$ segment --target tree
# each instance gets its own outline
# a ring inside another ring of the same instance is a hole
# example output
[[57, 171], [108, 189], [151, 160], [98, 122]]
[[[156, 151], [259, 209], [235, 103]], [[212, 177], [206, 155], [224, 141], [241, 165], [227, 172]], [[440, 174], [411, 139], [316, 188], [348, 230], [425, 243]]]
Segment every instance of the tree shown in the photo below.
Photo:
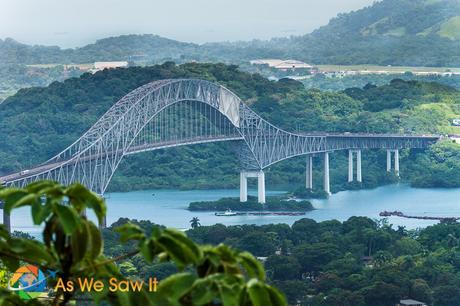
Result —
[[270, 237], [264, 233], [257, 231], [255, 232], [251, 232], [242, 237], [237, 244], [238, 248], [246, 250], [258, 256], [269, 256], [275, 254], [276, 248], [275, 241]]
[[398, 302], [401, 297], [401, 290], [397, 286], [383, 282], [376, 282], [374, 285], [368, 288], [364, 288], [363, 291], [365, 297], [366, 305], [373, 306], [394, 306]]
[[[64, 283], [91, 276], [96, 279], [107, 279], [114, 277], [119, 280], [125, 279], [116, 263], [140, 254], [146, 262], [161, 261], [174, 263], [180, 271], [160, 281], [157, 292], [152, 293], [143, 288], [138, 292], [111, 292], [106, 285], [101, 293], [90, 292], [91, 297], [97, 302], [104, 301], [114, 305], [201, 305], [215, 303], [226, 305], [235, 304], [260, 305], [286, 305], [286, 301], [277, 289], [265, 284], [265, 274], [262, 266], [250, 253], [236, 251], [224, 245], [212, 246], [200, 246], [194, 243], [181, 232], [170, 229], [154, 228], [149, 236], [136, 224], [126, 223], [117, 229], [122, 244], [130, 243], [133, 247], [132, 251], [115, 258], [108, 258], [103, 255], [103, 244], [101, 234], [96, 225], [82, 214], [87, 209], [93, 210], [99, 221], [105, 216], [106, 208], [104, 201], [81, 185], [77, 184], [66, 187], [50, 181], [39, 181], [22, 189], [14, 188], [5, 188], [0, 190], [0, 198], [4, 203], [4, 211], [9, 214], [14, 209], [25, 206], [31, 207], [33, 223], [44, 226], [42, 242], [11, 236], [2, 225], [0, 229], [0, 259], [9, 271], [15, 271], [22, 261], [36, 266], [43, 270], [53, 270]], [[60, 287], [55, 292], [55, 296], [47, 303], [53, 305], [65, 305], [75, 298], [75, 292]], [[0, 305], [25, 305], [24, 301], [6, 289], [0, 289]], [[56, 280], [50, 280], [52, 286], [56, 286]]]
[[320, 271], [323, 267], [335, 258], [339, 256], [340, 252], [336, 246], [332, 244], [319, 242], [321, 243], [310, 244], [302, 244], [297, 247], [294, 251], [294, 255], [302, 267], [303, 272], [309, 272], [314, 274]]
[[421, 279], [417, 279], [412, 282], [412, 285], [410, 291], [410, 295], [413, 299], [421, 301], [427, 304], [431, 304], [433, 299], [432, 295], [432, 291], [431, 289], [425, 280]]
[[454, 306], [458, 305], [458, 301], [460, 300], [460, 289], [458, 286], [454, 285], [446, 285], [444, 286], [440, 286], [436, 288], [434, 288], [433, 298], [434, 300], [434, 304], [438, 306]]
[[198, 227], [201, 226], [200, 221], [198, 217], [194, 217], [190, 220], [191, 228], [194, 229]]
[[301, 267], [297, 260], [293, 257], [287, 256], [271, 255], [273, 256], [268, 257], [266, 263], [265, 261], [265, 266], [266, 270], [271, 272], [270, 279], [279, 280], [287, 280], [300, 279], [301, 273]]

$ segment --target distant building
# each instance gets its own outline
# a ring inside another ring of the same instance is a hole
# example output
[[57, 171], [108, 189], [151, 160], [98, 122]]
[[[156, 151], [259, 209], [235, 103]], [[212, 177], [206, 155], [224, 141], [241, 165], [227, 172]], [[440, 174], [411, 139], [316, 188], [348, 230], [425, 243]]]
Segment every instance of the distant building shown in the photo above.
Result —
[[297, 70], [299, 69], [316, 70], [313, 66], [303, 62], [296, 60], [291, 59], [287, 60], [273, 59], [260, 59], [256, 60], [251, 60], [250, 63], [252, 65], [262, 65], [266, 66], [270, 68], [278, 69], [282, 71]]
[[404, 300], [400, 300], [399, 304], [396, 305], [398, 306], [428, 306], [425, 303], [410, 299], [406, 299]]
[[453, 140], [454, 142], [460, 144], [460, 135], [448, 135], [449, 139]]
[[128, 67], [128, 62], [126, 61], [114, 61], [112, 62], [95, 62], [94, 65], [94, 69], [97, 71], [105, 69], [120, 68], [124, 68]]
[[256, 257], [256, 259], [263, 263], [265, 263], [268, 257]]

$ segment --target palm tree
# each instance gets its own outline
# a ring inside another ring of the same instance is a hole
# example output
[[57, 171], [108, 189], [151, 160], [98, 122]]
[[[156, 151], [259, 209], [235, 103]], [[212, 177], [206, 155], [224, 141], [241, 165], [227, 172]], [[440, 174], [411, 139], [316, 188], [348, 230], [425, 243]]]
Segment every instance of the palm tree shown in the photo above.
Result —
[[189, 221], [191, 225], [192, 230], [193, 229], [194, 229], [200, 226], [201, 226], [200, 221], [198, 217], [194, 217]]

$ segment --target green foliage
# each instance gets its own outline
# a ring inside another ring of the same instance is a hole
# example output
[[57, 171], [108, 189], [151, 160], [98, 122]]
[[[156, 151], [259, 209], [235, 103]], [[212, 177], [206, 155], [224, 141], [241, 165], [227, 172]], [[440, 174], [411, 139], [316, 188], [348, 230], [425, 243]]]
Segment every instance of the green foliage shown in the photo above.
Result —
[[2, 265], [0, 265], [0, 288], [6, 288], [8, 284], [9, 278], [8, 272], [4, 266]]
[[73, 77], [77, 77], [82, 73], [80, 70], [73, 68], [65, 69], [61, 64], [53, 67], [31, 67], [20, 64], [12, 64], [10, 65], [0, 65], [0, 103], [7, 97], [12, 95], [22, 88], [31, 87], [46, 86], [55, 81], [63, 81], [68, 78]]
[[188, 209], [192, 211], [224, 211], [228, 209], [236, 211], [260, 211], [264, 210], [269, 211], [309, 211], [314, 209], [311, 203], [307, 201], [301, 201], [289, 200], [282, 197], [268, 197], [266, 203], [263, 205], [257, 202], [257, 198], [255, 197], [249, 196], [247, 202], [242, 203], [236, 198], [224, 198], [214, 201], [210, 201], [190, 202]]
[[201, 226], [200, 221], [198, 217], [194, 217], [190, 220], [191, 228], [196, 228], [200, 226]]
[[[180, 232], [170, 229], [161, 229], [153, 226], [149, 235], [138, 225], [127, 222], [115, 229], [122, 244], [129, 243], [132, 248], [130, 252], [111, 259], [102, 254], [103, 246], [101, 233], [96, 226], [84, 216], [83, 212], [87, 209], [91, 209], [100, 221], [105, 215], [106, 209], [103, 200], [82, 186], [77, 184], [66, 187], [49, 181], [42, 181], [32, 184], [23, 189], [8, 188], [0, 190], [0, 198], [4, 203], [5, 212], [9, 213], [14, 209], [24, 206], [30, 206], [34, 223], [38, 225], [44, 225], [43, 242], [15, 237], [8, 234], [2, 226], [0, 230], [0, 261], [11, 271], [15, 271], [21, 261], [36, 265], [42, 269], [55, 271], [65, 284], [69, 281], [75, 281], [79, 278], [92, 277], [96, 279], [107, 279], [114, 277], [120, 280], [125, 279], [124, 273], [131, 276], [139, 271], [131, 262], [124, 262], [116, 267], [115, 262], [140, 255], [146, 263], [165, 262], [173, 263], [179, 271], [160, 281], [157, 292], [149, 292], [144, 286], [141, 291], [112, 292], [107, 289], [97, 293], [93, 291], [89, 294], [97, 303], [104, 301], [114, 305], [258, 305], [286, 305], [283, 296], [274, 288], [265, 283], [265, 273], [263, 267], [250, 253], [237, 251], [222, 244], [215, 246], [199, 246]], [[70, 291], [58, 287], [54, 297], [50, 297], [48, 303], [54, 305], [63, 305], [75, 298], [78, 292]], [[27, 304], [11, 292], [0, 288], [0, 304], [5, 305], [41, 304], [35, 300]], [[51, 285], [57, 285], [51, 280]]]
[[411, 153], [410, 159], [415, 161], [412, 164], [406, 165], [408, 173], [413, 185], [417, 187], [437, 186], [452, 187], [458, 187], [458, 181], [460, 177], [460, 152], [459, 145], [451, 142], [446, 141], [437, 144], [429, 148], [426, 153], [423, 154], [415, 151]]
[[326, 77], [322, 74], [318, 74], [308, 79], [302, 80], [302, 82], [308, 90], [314, 88], [326, 91], [342, 91], [348, 88], [362, 88], [369, 84], [378, 86], [387, 85], [394, 79], [402, 79], [407, 81], [412, 80], [426, 82], [434, 82], [452, 87], [460, 90], [460, 75], [445, 76], [433, 75], [425, 76], [415, 75], [409, 72], [402, 74], [378, 74], [352, 75], [340, 77]]
[[253, 251], [255, 255], [268, 257], [265, 262], [268, 279], [285, 293], [290, 304], [317, 306], [324, 305], [359, 305], [392, 306], [398, 303], [400, 299], [415, 299], [431, 305], [449, 306], [458, 304], [460, 279], [460, 260], [460, 227], [460, 223], [439, 224], [415, 231], [407, 231], [399, 226], [396, 230], [384, 220], [374, 221], [365, 217], [353, 217], [342, 223], [334, 220], [319, 222], [309, 219], [298, 220], [290, 227], [284, 224], [255, 226], [254, 225], [230, 226], [217, 225], [189, 230], [186, 234], [196, 241], [217, 244], [223, 241], [230, 242], [239, 248]]

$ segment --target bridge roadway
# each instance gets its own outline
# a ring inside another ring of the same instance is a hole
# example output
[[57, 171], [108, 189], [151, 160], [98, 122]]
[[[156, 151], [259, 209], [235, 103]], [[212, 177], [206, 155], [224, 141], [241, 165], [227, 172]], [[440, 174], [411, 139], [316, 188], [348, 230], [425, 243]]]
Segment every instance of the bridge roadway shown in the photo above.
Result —
[[[385, 134], [347, 133], [321, 133], [319, 132], [314, 134], [304, 133], [298, 134], [307, 137], [317, 137], [324, 138], [326, 143], [324, 149], [313, 152], [311, 154], [337, 150], [352, 149], [376, 149], [380, 148], [393, 149], [404, 148], [403, 142], [407, 140], [408, 147], [412, 148], [416, 147], [425, 148], [425, 142], [435, 142], [441, 138], [441, 136], [433, 135], [407, 135]], [[210, 137], [197, 137], [178, 143], [177, 139], [172, 140], [135, 146], [130, 147], [126, 152], [119, 151], [105, 152], [103, 156], [117, 154], [129, 155], [137, 153], [173, 147], [214, 142], [231, 141], [244, 140], [243, 136], [235, 135], [221, 135]], [[76, 160], [77, 155], [71, 159], [48, 163], [41, 164], [36, 167], [7, 175], [0, 178], [0, 184], [6, 184], [6, 183], [31, 177], [50, 170], [58, 168], [64, 164], [72, 164], [72, 160]], [[80, 158], [79, 161], [97, 160], [102, 155], [93, 155]], [[403, 140], [396, 145], [392, 146], [383, 143], [393, 140]], [[419, 141], [419, 145], [414, 145], [414, 141]]]
[[[242, 136], [222, 136], [218, 138], [197, 137], [186, 142], [181, 143], [178, 145], [176, 140], [165, 141], [161, 142], [135, 146], [132, 147], [123, 153], [122, 150], [103, 153], [102, 156], [117, 154], [121, 153], [125, 155], [131, 155], [137, 153], [167, 148], [172, 147], [213, 142], [229, 141], [234, 140], [241, 140]], [[40, 165], [36, 167], [7, 175], [0, 178], [0, 184], [3, 184], [17, 180], [28, 178], [47, 171], [58, 168], [64, 164], [72, 164], [72, 161], [76, 162], [76, 156], [69, 160], [62, 160], [58, 162], [46, 163]], [[78, 160], [83, 161], [96, 160], [101, 157], [101, 155], [94, 155], [90, 157], [86, 156]]]

